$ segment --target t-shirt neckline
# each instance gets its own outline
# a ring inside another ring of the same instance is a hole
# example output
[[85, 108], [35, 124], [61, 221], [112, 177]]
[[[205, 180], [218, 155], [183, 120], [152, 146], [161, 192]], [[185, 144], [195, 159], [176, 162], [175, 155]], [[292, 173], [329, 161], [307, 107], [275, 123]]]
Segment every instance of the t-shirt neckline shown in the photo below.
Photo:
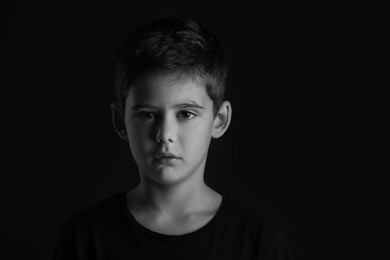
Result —
[[182, 240], [187, 239], [198, 236], [200, 234], [214, 227], [220, 222], [219, 220], [224, 214], [226, 210], [226, 206], [228, 198], [226, 196], [222, 196], [222, 200], [218, 209], [214, 216], [204, 225], [198, 229], [191, 232], [179, 235], [170, 235], [157, 232], [149, 229], [138, 222], [133, 215], [127, 206], [127, 202], [126, 198], [127, 192], [121, 193], [121, 203], [124, 211], [131, 224], [137, 229], [141, 232], [146, 234], [150, 236], [165, 240]]

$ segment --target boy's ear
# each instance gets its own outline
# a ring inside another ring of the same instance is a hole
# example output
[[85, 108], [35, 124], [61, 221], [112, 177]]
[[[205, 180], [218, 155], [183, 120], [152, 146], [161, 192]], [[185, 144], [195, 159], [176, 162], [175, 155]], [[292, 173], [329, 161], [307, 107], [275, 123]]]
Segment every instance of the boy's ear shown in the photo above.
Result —
[[111, 105], [112, 114], [112, 118], [113, 124], [115, 130], [118, 134], [123, 140], [127, 140], [127, 134], [125, 124], [122, 118], [119, 108], [113, 103]]
[[232, 109], [231, 105], [229, 101], [224, 101], [220, 108], [218, 113], [215, 117], [213, 125], [212, 136], [214, 138], [218, 138], [222, 136], [226, 131], [228, 128], [230, 124], [232, 113]]

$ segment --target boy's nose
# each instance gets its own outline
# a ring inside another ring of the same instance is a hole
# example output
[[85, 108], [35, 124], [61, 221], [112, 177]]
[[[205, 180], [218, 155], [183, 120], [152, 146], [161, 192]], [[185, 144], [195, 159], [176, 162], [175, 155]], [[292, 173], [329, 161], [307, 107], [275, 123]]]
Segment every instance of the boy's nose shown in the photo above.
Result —
[[166, 117], [162, 118], [161, 118], [158, 123], [158, 127], [156, 135], [156, 141], [159, 143], [174, 143], [176, 140], [176, 132], [174, 124], [174, 122], [173, 122]]

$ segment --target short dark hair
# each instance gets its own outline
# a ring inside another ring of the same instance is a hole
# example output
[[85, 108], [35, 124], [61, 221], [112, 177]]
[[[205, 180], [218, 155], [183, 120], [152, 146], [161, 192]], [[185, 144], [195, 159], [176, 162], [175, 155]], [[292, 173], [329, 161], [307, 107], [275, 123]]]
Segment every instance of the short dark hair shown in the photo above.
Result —
[[162, 18], [153, 22], [144, 25], [131, 32], [123, 41], [117, 52], [115, 74], [115, 101], [123, 119], [126, 98], [130, 87], [140, 78], [147, 75], [158, 72], [178, 72], [195, 77], [199, 77], [205, 85], [206, 91], [213, 102], [214, 115], [217, 113], [224, 99], [225, 87], [228, 70], [227, 57], [219, 40], [209, 31], [198, 23], [191, 19], [178, 17], [176, 18]]

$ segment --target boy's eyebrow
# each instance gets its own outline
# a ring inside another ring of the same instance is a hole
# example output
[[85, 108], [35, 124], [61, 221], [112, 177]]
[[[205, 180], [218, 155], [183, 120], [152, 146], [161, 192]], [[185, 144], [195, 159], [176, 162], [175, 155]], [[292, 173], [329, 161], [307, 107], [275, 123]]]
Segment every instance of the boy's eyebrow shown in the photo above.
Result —
[[148, 108], [151, 109], [155, 109], [155, 107], [151, 105], [145, 104], [137, 104], [131, 107], [132, 110], [135, 110]]
[[192, 101], [190, 102], [189, 102], [177, 104], [173, 107], [178, 108], [182, 108], [180, 109], [187, 108], [191, 108], [204, 109], [204, 107], [200, 105], [193, 101]]
[[[174, 105], [174, 108], [178, 108], [182, 109], [187, 108], [191, 108], [204, 109], [204, 107], [200, 105], [195, 102], [191, 101], [192, 102], [181, 103]], [[156, 107], [152, 105], [144, 104], [137, 104], [131, 107], [132, 110], [147, 109], [156, 109]]]

